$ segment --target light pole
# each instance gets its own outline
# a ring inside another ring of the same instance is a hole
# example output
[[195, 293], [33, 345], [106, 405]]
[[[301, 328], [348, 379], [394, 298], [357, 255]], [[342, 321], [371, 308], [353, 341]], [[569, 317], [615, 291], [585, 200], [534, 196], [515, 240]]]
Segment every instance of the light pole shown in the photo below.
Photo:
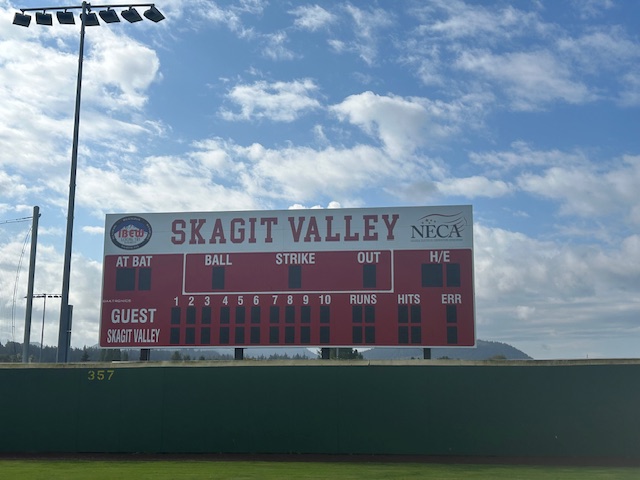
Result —
[[63, 296], [60, 294], [55, 294], [43, 293], [41, 294], [33, 294], [32, 298], [43, 298], [43, 307], [42, 322], [41, 335], [40, 348], [39, 363], [42, 363], [43, 343], [44, 330], [45, 322], [46, 304], [47, 298], [60, 298]]
[[13, 24], [28, 27], [32, 17], [24, 12], [35, 12], [36, 23], [42, 25], [52, 25], [52, 15], [46, 11], [55, 11], [59, 24], [75, 24], [74, 14], [68, 10], [81, 10], [80, 21], [80, 37], [76, 91], [73, 135], [68, 202], [66, 235], [61, 299], [58, 347], [56, 361], [60, 363], [67, 363], [70, 340], [72, 307], [69, 303], [69, 291], [75, 199], [80, 111], [85, 26], [96, 26], [100, 24], [97, 15], [91, 10], [104, 8], [98, 13], [105, 23], [114, 23], [121, 22], [114, 8], [127, 8], [121, 12], [121, 16], [131, 24], [142, 20], [135, 7], [150, 7], [142, 14], [148, 19], [157, 23], [165, 18], [152, 3], [138, 4], [103, 5], [93, 5], [84, 1], [78, 6], [41, 7], [20, 9], [21, 13], [15, 13]]

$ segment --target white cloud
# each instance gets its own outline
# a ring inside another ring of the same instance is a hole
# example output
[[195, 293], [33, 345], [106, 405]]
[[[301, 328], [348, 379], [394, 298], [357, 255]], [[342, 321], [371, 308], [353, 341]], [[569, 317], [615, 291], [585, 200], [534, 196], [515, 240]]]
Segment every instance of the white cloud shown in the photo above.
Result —
[[313, 5], [299, 6], [287, 12], [296, 17], [294, 24], [296, 27], [312, 31], [316, 31], [325, 28], [337, 20], [337, 16], [331, 13], [317, 4]]
[[341, 206], [339, 202], [331, 201], [326, 207], [319, 205], [315, 205], [310, 207], [299, 204], [295, 204], [288, 207], [292, 210], [311, 209], [322, 209], [327, 208], [325, 209], [341, 208]]
[[228, 188], [212, 179], [212, 174], [201, 165], [185, 159], [166, 157], [150, 157], [137, 169], [115, 166], [108, 168], [86, 167], [79, 177], [78, 188], [79, 203], [101, 215], [109, 211], [181, 211], [250, 209], [258, 206], [249, 193], [237, 188]]
[[155, 51], [127, 37], [117, 36], [111, 29], [98, 29], [92, 36], [92, 47], [86, 56], [83, 73], [84, 80], [83, 99], [94, 102], [111, 111], [119, 111], [126, 112], [140, 109], [147, 103], [147, 97], [145, 93], [153, 81], [157, 80], [160, 64], [158, 57]]
[[468, 92], [476, 91], [483, 85], [472, 78], [467, 81], [461, 81], [459, 74], [450, 72], [461, 52], [484, 48], [494, 53], [505, 47], [517, 49], [520, 41], [532, 35], [544, 42], [550, 30], [554, 28], [543, 22], [536, 11], [528, 11], [510, 6], [502, 7], [498, 5], [472, 4], [457, 0], [433, 0], [413, 7], [410, 12], [418, 23], [416, 27], [407, 32], [407, 36], [395, 40], [401, 47], [401, 61], [414, 67], [417, 75], [425, 85], [440, 87], [445, 92], [455, 85], [454, 89]]
[[[172, 211], [229, 210], [265, 208], [276, 202], [298, 203], [302, 205], [325, 198], [327, 202], [336, 201], [348, 206], [361, 206], [360, 195], [368, 191], [384, 192], [391, 197], [423, 201], [426, 190], [419, 185], [444, 174], [440, 165], [426, 158], [416, 157], [394, 158], [380, 149], [366, 145], [356, 145], [350, 148], [324, 147], [320, 149], [297, 146], [282, 148], [269, 148], [257, 143], [244, 146], [217, 138], [194, 143], [192, 151], [182, 157], [150, 157], [136, 165], [119, 163], [102, 166], [85, 166], [79, 174], [78, 187], [78, 202], [98, 216], [109, 211]], [[496, 195], [498, 182], [471, 180], [478, 195]], [[463, 185], [448, 183], [446, 194], [471, 195], [469, 183]], [[434, 185], [429, 194], [434, 195], [438, 192]]]
[[280, 82], [268, 83], [263, 80], [252, 84], [236, 85], [229, 91], [227, 98], [241, 108], [238, 114], [225, 109], [220, 110], [222, 117], [227, 120], [247, 120], [264, 118], [275, 121], [291, 122], [307, 111], [319, 108], [321, 104], [313, 96], [319, 88], [311, 79], [303, 79], [290, 82]]
[[472, 128], [482, 114], [482, 99], [473, 96], [463, 97], [451, 103], [414, 97], [404, 98], [393, 95], [379, 95], [368, 91], [363, 93], [349, 96], [342, 102], [329, 108], [342, 120], [346, 120], [359, 127], [370, 136], [378, 137], [390, 156], [403, 156], [413, 153], [417, 148], [429, 145], [433, 146], [456, 133], [462, 122]]
[[572, 79], [571, 71], [547, 51], [506, 53], [507, 54], [494, 54], [488, 51], [476, 51], [463, 51], [456, 63], [456, 67], [482, 76], [503, 86], [513, 108], [517, 110], [535, 110], [544, 109], [551, 102], [559, 101], [575, 104], [580, 104], [592, 101], [595, 97], [583, 82]]
[[[4, 100], [0, 104], [0, 165], [7, 165], [7, 172], [28, 174], [39, 173], [31, 181], [29, 189], [41, 190], [45, 199], [50, 195], [48, 188], [61, 193], [65, 188], [60, 175], [68, 169], [73, 123], [78, 62], [77, 41], [78, 32], [76, 27], [56, 24], [49, 28], [13, 29], [6, 38], [0, 37], [0, 92]], [[121, 30], [104, 28], [87, 31], [85, 48], [81, 116], [82, 138], [81, 153], [90, 153], [95, 141], [106, 155], [113, 155], [115, 151], [132, 153], [136, 150], [133, 138], [143, 132], [158, 134], [158, 129], [150, 130], [158, 122], [148, 121], [141, 116], [147, 101], [147, 92], [152, 83], [159, 78], [159, 62], [156, 52], [126, 36], [118, 35]], [[16, 41], [15, 35], [27, 37], [25, 41]]]
[[472, 151], [469, 155], [470, 160], [476, 164], [485, 167], [489, 170], [495, 170], [501, 173], [513, 170], [519, 170], [534, 167], [541, 167], [561, 165], [565, 166], [570, 165], [587, 164], [588, 160], [583, 152], [566, 152], [556, 149], [546, 151], [536, 150], [524, 141], [516, 141], [511, 144], [512, 149], [505, 151], [495, 151], [480, 153]]
[[[11, 164], [17, 169], [25, 171], [53, 164], [58, 160], [56, 142], [62, 138], [71, 138], [70, 121], [64, 118], [65, 113], [70, 118], [73, 112], [74, 73], [77, 66], [77, 58], [49, 49], [38, 43], [9, 40], [0, 42], [0, 90], [3, 100], [0, 105], [0, 164], [7, 165]], [[60, 93], [69, 91], [69, 95]], [[18, 150], [14, 145], [21, 145]]]
[[365, 184], [367, 188], [375, 188], [375, 185], [381, 185], [388, 175], [397, 176], [392, 161], [378, 150], [367, 146], [358, 146], [351, 149], [338, 149], [331, 147], [321, 150], [315, 150], [308, 148], [289, 148], [281, 150], [262, 149], [253, 159], [254, 165], [247, 177], [251, 190], [277, 198], [306, 201], [323, 196], [334, 198], [347, 198], [361, 189]]
[[349, 50], [348, 49], [347, 43], [339, 39], [330, 39], [327, 41], [330, 47], [337, 53], [342, 53]]
[[574, 5], [575, 10], [578, 16], [582, 19], [588, 19], [598, 17], [604, 13], [604, 11], [612, 9], [615, 5], [614, 0], [570, 0]]
[[[102, 286], [102, 263], [76, 254], [72, 260], [72, 276], [70, 280], [70, 291], [69, 302], [73, 307], [72, 345], [83, 345], [92, 346], [98, 343], [101, 305], [101, 298], [100, 294]], [[49, 344], [58, 344], [55, 340]]]
[[558, 40], [558, 49], [560, 53], [570, 58], [586, 71], [595, 74], [622, 68], [634, 67], [640, 57], [640, 44], [631, 40], [621, 28], [613, 28], [608, 30], [600, 30], [590, 31], [576, 38], [570, 37], [565, 37]]
[[225, 8], [220, 7], [214, 2], [202, 2], [201, 9], [204, 18], [216, 24], [225, 24], [229, 30], [233, 32], [240, 38], [247, 38], [252, 39], [255, 35], [254, 28], [245, 26], [241, 16], [248, 14], [251, 15], [260, 15], [263, 11], [264, 7], [264, 3], [259, 1], [251, 2], [246, 2], [242, 1], [235, 4], [232, 4]]
[[[496, 6], [473, 5], [457, 0], [436, 0], [415, 10], [424, 23], [420, 26], [420, 31], [432, 35], [437, 35], [450, 39], [473, 38], [479, 42], [488, 41], [493, 42], [497, 38], [509, 38], [523, 35], [528, 32], [535, 31], [540, 32], [546, 29], [535, 12], [527, 12], [517, 9], [510, 5], [503, 8]], [[444, 19], [437, 18], [444, 14]]]
[[480, 338], [490, 337], [515, 344], [530, 345], [538, 359], [544, 356], [539, 345], [532, 345], [531, 338], [548, 336], [549, 344], [554, 344], [552, 357], [562, 353], [559, 343], [569, 344], [581, 338], [594, 348], [598, 335], [620, 341], [638, 331], [636, 319], [640, 312], [640, 302], [632, 292], [640, 281], [640, 241], [637, 235], [629, 236], [610, 250], [602, 250], [600, 245], [588, 243], [584, 245], [564, 245], [536, 240], [522, 234], [476, 224], [474, 228], [474, 247], [478, 327]]
[[[466, 91], [480, 87], [488, 78], [493, 83], [483, 88], [503, 89], [510, 101], [511, 108], [519, 110], [540, 110], [548, 108], [551, 102], [559, 101], [580, 104], [600, 98], [614, 98], [620, 96], [620, 102], [632, 102], [628, 95], [619, 94], [619, 85], [629, 84], [627, 78], [635, 72], [640, 50], [637, 40], [616, 21], [606, 25], [585, 21], [579, 22], [578, 29], [545, 19], [545, 4], [533, 4], [522, 6], [477, 5], [455, 0], [436, 0], [412, 9], [420, 23], [403, 42], [403, 60], [416, 69], [416, 73], [426, 85], [444, 86], [453, 78], [456, 86]], [[603, 3], [580, 2], [580, 13], [611, 7]], [[473, 75], [464, 81], [456, 74], [449, 74], [451, 65]], [[589, 82], [584, 78], [585, 74], [592, 77]]]
[[568, 215], [576, 215], [584, 217], [600, 217], [608, 215], [620, 215], [620, 221], [626, 221], [633, 220], [632, 212], [637, 210], [640, 204], [640, 199], [637, 194], [637, 187], [640, 183], [640, 156], [627, 156], [619, 163], [607, 166], [599, 165], [573, 166], [564, 167], [558, 166], [549, 168], [541, 174], [522, 174], [517, 181], [518, 186], [525, 191], [561, 202], [561, 213]]
[[426, 132], [429, 119], [429, 113], [423, 105], [417, 102], [393, 96], [383, 96], [377, 95], [372, 92], [364, 92], [364, 93], [348, 97], [342, 103], [332, 106], [331, 110], [337, 114], [342, 120], [346, 120], [360, 127], [369, 135], [379, 137], [391, 155], [404, 155], [410, 153], [425, 142], [424, 132]]
[[555, 298], [559, 293], [567, 300], [591, 295], [594, 291], [587, 265], [577, 260], [570, 248], [563, 249], [552, 242], [535, 240], [521, 233], [475, 225], [474, 230], [475, 271], [477, 279], [476, 292], [479, 298], [497, 300], [501, 298], [505, 299], [509, 305], [527, 305], [526, 298], [533, 299], [532, 295], [538, 295], [542, 298]]
[[3, 195], [13, 200], [18, 200], [23, 199], [30, 189], [25, 183], [23, 179], [16, 175], [11, 175], [4, 171], [0, 171], [0, 191], [2, 191]]
[[356, 53], [366, 64], [371, 65], [375, 63], [378, 53], [379, 32], [390, 27], [394, 24], [394, 17], [390, 12], [382, 9], [371, 9], [367, 10], [361, 9], [351, 4], [347, 4], [344, 8], [354, 22], [353, 26], [354, 40], [350, 41], [342, 41], [334, 42], [334, 48], [339, 47], [339, 51], [351, 51]]
[[82, 231], [91, 235], [98, 235], [103, 236], [104, 234], [104, 226], [88, 226], [88, 225], [82, 227]]
[[437, 183], [438, 192], [446, 196], [459, 196], [467, 198], [485, 197], [494, 198], [501, 197], [513, 192], [514, 188], [506, 182], [501, 180], [493, 180], [480, 176], [462, 178], [449, 178]]
[[297, 56], [289, 49], [285, 46], [288, 40], [287, 34], [283, 31], [282, 31], [271, 34], [266, 34], [262, 36], [264, 45], [262, 51], [265, 56], [274, 60], [291, 60]]
[[622, 88], [619, 94], [619, 98], [618, 100], [621, 105], [625, 107], [635, 107], [640, 106], [640, 72], [634, 72], [624, 75], [621, 80]]

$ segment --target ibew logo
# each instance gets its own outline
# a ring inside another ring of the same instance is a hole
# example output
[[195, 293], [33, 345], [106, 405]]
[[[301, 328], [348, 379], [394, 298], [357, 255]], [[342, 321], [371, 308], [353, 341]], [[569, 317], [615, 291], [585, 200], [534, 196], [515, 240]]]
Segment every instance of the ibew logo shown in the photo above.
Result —
[[461, 211], [457, 213], [449, 215], [435, 213], [427, 215], [419, 219], [417, 225], [411, 225], [411, 240], [439, 240], [437, 239], [449, 240], [462, 239], [462, 233], [468, 224], [467, 220]]
[[128, 216], [122, 218], [115, 222], [110, 231], [110, 237], [113, 243], [118, 247], [127, 250], [131, 250], [140, 248], [148, 243], [152, 234], [152, 228], [148, 221], [141, 217], [137, 216]]

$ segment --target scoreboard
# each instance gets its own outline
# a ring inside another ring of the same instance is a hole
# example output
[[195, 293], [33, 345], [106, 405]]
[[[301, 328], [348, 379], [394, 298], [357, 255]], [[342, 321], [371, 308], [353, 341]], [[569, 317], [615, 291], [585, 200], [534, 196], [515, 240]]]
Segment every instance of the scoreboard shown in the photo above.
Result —
[[471, 206], [395, 207], [391, 208], [216, 212], [112, 214], [106, 215], [100, 341], [102, 348], [118, 348], [294, 346], [335, 347], [409, 346], [414, 347], [475, 346], [472, 213]]

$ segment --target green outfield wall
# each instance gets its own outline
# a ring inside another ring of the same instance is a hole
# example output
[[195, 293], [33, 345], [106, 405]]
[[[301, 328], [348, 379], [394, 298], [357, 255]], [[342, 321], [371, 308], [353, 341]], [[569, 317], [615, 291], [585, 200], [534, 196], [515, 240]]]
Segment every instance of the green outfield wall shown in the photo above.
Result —
[[628, 458], [640, 459], [640, 361], [488, 362], [416, 361], [407, 362], [333, 361], [259, 362], [247, 360], [231, 362], [74, 364], [45, 366], [0, 364], [0, 452], [264, 453], [378, 454]]

